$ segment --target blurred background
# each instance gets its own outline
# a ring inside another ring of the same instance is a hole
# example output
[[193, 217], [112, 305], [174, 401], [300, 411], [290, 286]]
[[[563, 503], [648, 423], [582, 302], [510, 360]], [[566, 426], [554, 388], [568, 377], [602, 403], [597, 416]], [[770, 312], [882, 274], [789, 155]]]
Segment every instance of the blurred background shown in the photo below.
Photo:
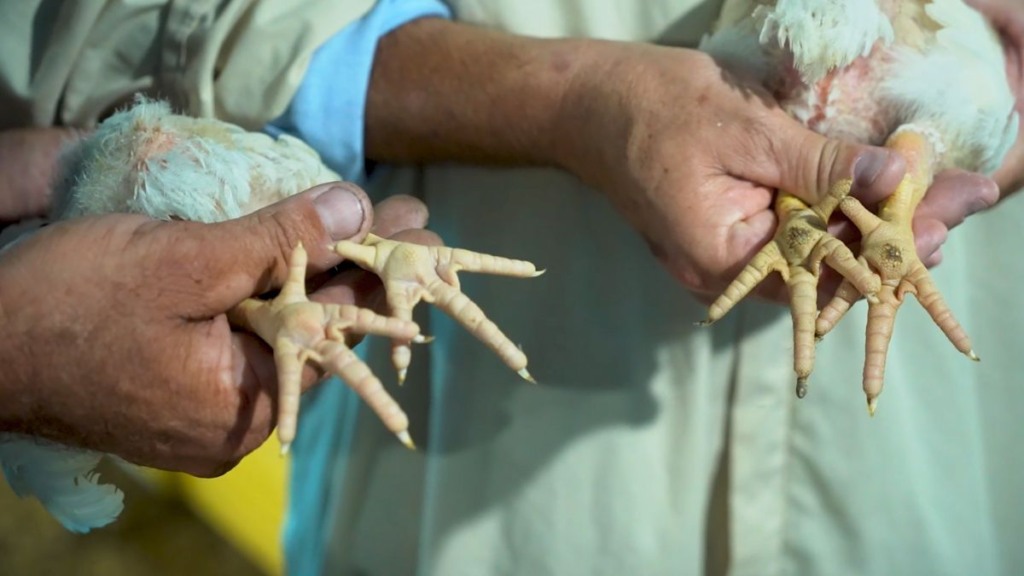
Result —
[[125, 509], [118, 522], [85, 535], [70, 534], [51, 517], [36, 500], [19, 500], [0, 476], [0, 576], [72, 575], [135, 576], [141, 575], [242, 576], [273, 576], [284, 573], [279, 533], [284, 514], [288, 459], [281, 457], [274, 437], [227, 475], [216, 479], [198, 479], [186, 475], [123, 467], [106, 461], [100, 469], [104, 481], [116, 484], [125, 494]]

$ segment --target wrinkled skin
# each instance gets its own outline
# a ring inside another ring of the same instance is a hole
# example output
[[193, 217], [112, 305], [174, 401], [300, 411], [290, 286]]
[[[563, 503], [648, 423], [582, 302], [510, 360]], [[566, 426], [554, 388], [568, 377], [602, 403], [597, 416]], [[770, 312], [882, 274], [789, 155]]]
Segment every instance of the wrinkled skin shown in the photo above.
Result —
[[[787, 190], [813, 205], [839, 180], [853, 178], [853, 195], [870, 207], [889, 195], [902, 179], [906, 165], [898, 155], [880, 149], [832, 141], [809, 131], [783, 112], [770, 96], [735, 79], [705, 55], [694, 51], [638, 45], [603, 58], [607, 69], [577, 83], [577, 89], [591, 98], [573, 109], [580, 115], [576, 125], [613, 134], [585, 134], [581, 142], [612, 143], [611, 147], [586, 158], [573, 169], [605, 193], [649, 243], [654, 253], [684, 286], [706, 301], [719, 293], [762, 245], [772, 238], [778, 221], [771, 206], [775, 188]], [[969, 215], [995, 204], [999, 188], [988, 178], [952, 170], [938, 177], [915, 218], [917, 248], [927, 265], [937, 265], [947, 233]], [[758, 295], [785, 303], [786, 289], [776, 278], [758, 287]], [[831, 229], [843, 241], [857, 238], [847, 222], [835, 221]], [[821, 284], [822, 294], [831, 294], [839, 280], [832, 275]], [[598, 116], [618, 120], [589, 124], [584, 119]], [[605, 82], [608, 77], [621, 77], [622, 82]], [[670, 105], [695, 101], [696, 106]]]
[[[380, 300], [379, 285], [357, 270], [331, 271], [341, 260], [328, 248], [333, 240], [363, 238], [370, 230], [387, 236], [426, 225], [426, 207], [411, 198], [395, 198], [373, 209], [362, 191], [345, 183], [336, 192], [349, 200], [329, 205], [334, 213], [347, 207], [348, 217], [333, 220], [334, 233], [329, 233], [315, 207], [314, 196], [326, 197], [326, 184], [239, 220], [210, 225], [181, 222], [158, 222], [132, 215], [114, 215], [70, 221], [47, 227], [0, 257], [0, 296], [3, 330], [4, 393], [15, 389], [0, 416], [3, 431], [25, 431], [70, 445], [113, 453], [135, 463], [204, 476], [222, 474], [269, 437], [276, 411], [276, 373], [272, 351], [253, 335], [231, 331], [225, 313], [242, 300], [280, 286], [292, 246], [299, 241], [309, 248], [314, 300], [371, 305]], [[414, 230], [400, 234], [407, 239], [436, 243], [431, 234]], [[320, 376], [307, 367], [302, 380], [306, 389]]]

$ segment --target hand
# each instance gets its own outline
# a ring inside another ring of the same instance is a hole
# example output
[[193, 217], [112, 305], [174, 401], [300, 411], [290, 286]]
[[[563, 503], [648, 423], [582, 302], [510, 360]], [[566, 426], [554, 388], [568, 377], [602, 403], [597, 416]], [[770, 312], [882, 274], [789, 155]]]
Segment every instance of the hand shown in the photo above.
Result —
[[[1020, 0], [967, 0], [971, 5], [988, 18], [999, 34], [1003, 43], [1007, 66], [1007, 79], [1017, 98], [1017, 111], [1024, 116], [1024, 3]], [[1008, 154], [1001, 168], [992, 176], [998, 184], [1004, 197], [1024, 188], [1024, 125], [1018, 135], [1017, 142]]]
[[[363, 239], [371, 227], [373, 211], [363, 191], [346, 184], [334, 187], [320, 186], [248, 217], [220, 224], [207, 225], [184, 222], [156, 222], [139, 216], [115, 215], [58, 223], [18, 244], [0, 258], [0, 356], [5, 368], [0, 380], [0, 425], [3, 429], [43, 436], [67, 444], [117, 454], [135, 463], [205, 476], [221, 474], [266, 439], [274, 423], [276, 392], [275, 368], [270, 350], [252, 335], [232, 332], [224, 313], [246, 298], [274, 288], [283, 280], [291, 248], [300, 240], [308, 249], [311, 273], [321, 273], [340, 263], [328, 246], [338, 239]], [[416, 226], [425, 222], [425, 209], [405, 201], [381, 207], [377, 228]], [[318, 376], [308, 369], [303, 384], [309, 387]]]
[[[812, 203], [825, 195], [832, 184], [846, 178], [854, 178], [854, 193], [865, 203], [874, 203], [891, 193], [902, 179], [906, 164], [898, 155], [883, 149], [832, 141], [808, 130], [787, 115], [767, 94], [740, 85], [708, 56], [695, 51], [649, 46], [607, 45], [614, 47], [595, 59], [596, 67], [577, 75], [567, 111], [567, 130], [580, 135], [564, 163], [585, 181], [606, 192], [614, 205], [647, 240], [653, 251], [683, 285], [699, 295], [717, 295], [761, 246], [774, 236], [777, 220], [772, 207], [774, 189], [784, 189]], [[760, 292], [784, 302], [785, 288], [778, 282]]]
[[[879, 149], [839, 143], [810, 132], [783, 112], [764, 91], [744, 87], [705, 55], [694, 51], [591, 40], [545, 40], [520, 37], [440, 19], [421, 19], [388, 33], [378, 47], [367, 107], [367, 150], [370, 157], [387, 162], [461, 161], [520, 165], [553, 165], [568, 169], [599, 190], [604, 191], [681, 282], [705, 297], [714, 297], [772, 234], [777, 223], [771, 204], [775, 188], [782, 188], [813, 202], [836, 181], [858, 173], [856, 196], [870, 206], [893, 192], [904, 172], [903, 159]], [[973, 193], [957, 196], [939, 192], [956, 188], [946, 174], [939, 179], [915, 218], [918, 248], [925, 264], [936, 264], [946, 232], [985, 200], [988, 185], [970, 176]], [[778, 281], [765, 283], [760, 293], [784, 301], [785, 288]], [[452, 54], [463, 54], [459, 66], [450, 66]], [[1009, 4], [1017, 0], [975, 0]], [[822, 287], [836, 286], [823, 278]]]

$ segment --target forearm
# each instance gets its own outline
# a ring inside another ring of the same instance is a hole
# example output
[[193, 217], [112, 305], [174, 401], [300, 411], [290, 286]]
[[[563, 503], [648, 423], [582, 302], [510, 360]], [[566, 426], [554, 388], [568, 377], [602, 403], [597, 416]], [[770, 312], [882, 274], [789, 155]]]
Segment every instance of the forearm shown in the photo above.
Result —
[[50, 204], [50, 191], [60, 151], [68, 140], [77, 137], [74, 130], [62, 128], [28, 128], [0, 132], [0, 228], [7, 224], [29, 218], [45, 216]]
[[461, 161], [488, 164], [562, 165], [574, 138], [564, 127], [565, 108], [572, 105], [567, 96], [577, 75], [593, 62], [599, 42], [580, 40], [544, 40], [517, 36], [439, 19], [422, 19], [400, 27], [383, 38], [378, 45], [366, 109], [366, 149], [369, 159], [386, 162]]

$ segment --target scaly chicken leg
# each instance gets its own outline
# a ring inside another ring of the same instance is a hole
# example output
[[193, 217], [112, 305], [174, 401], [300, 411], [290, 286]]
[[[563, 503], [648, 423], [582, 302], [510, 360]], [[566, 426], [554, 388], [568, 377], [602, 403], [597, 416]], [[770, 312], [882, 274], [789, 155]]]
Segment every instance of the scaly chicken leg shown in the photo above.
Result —
[[[525, 278], [542, 275], [532, 263], [447, 247], [426, 246], [387, 240], [371, 234], [361, 243], [345, 241], [337, 243], [335, 250], [338, 254], [379, 276], [384, 284], [391, 313], [397, 318], [411, 321], [413, 307], [422, 300], [435, 304], [457, 321], [498, 355], [504, 363], [528, 381], [535, 382], [527, 369], [527, 357], [483, 312], [474, 302], [461, 292], [457, 273], [463, 270], [474, 272]], [[393, 362], [399, 376], [399, 383], [404, 382], [411, 356], [408, 339], [394, 338]]]
[[781, 191], [775, 201], [775, 209], [779, 219], [779, 224], [774, 238], [758, 252], [740, 274], [710, 306], [708, 319], [700, 324], [707, 325], [721, 318], [772, 272], [780, 273], [789, 290], [794, 333], [794, 369], [797, 375], [796, 394], [802, 399], [807, 393], [807, 380], [813, 368], [815, 353], [814, 327], [817, 314], [817, 287], [820, 275], [820, 265], [823, 260], [846, 278], [846, 282], [871, 299], [879, 289], [880, 281], [863, 262], [857, 260], [847, 246], [827, 232], [827, 223], [833, 212], [848, 196], [853, 183], [848, 178], [833, 186], [828, 195], [812, 208], [795, 196]]
[[[888, 140], [886, 146], [903, 154], [908, 164], [907, 174], [895, 192], [881, 204], [877, 217], [852, 198], [845, 198], [838, 207], [862, 233], [861, 258], [881, 277], [881, 288], [876, 298], [869, 300], [869, 305], [863, 385], [870, 414], [874, 415], [882, 388], [888, 346], [892, 336], [896, 313], [907, 293], [914, 294], [936, 323], [958, 350], [973, 360], [978, 360], [967, 335], [943, 299], [926, 268], [917, 256], [912, 228], [913, 215], [933, 179], [935, 148], [925, 131], [905, 127], [895, 132]], [[833, 328], [857, 298], [856, 290], [845, 282], [836, 297], [821, 311], [816, 324], [816, 335], [823, 336]]]
[[389, 336], [394, 342], [393, 361], [403, 382], [411, 359], [409, 344], [428, 342], [412, 319], [412, 309], [421, 299], [434, 303], [495, 351], [504, 362], [526, 380], [535, 382], [527, 369], [527, 357], [473, 301], [460, 291], [457, 272], [461, 270], [520, 277], [534, 277], [540, 274], [531, 263], [446, 247], [426, 246], [389, 240], [371, 234], [361, 243], [342, 241], [335, 245], [335, 252], [381, 277], [393, 317], [380, 316], [370, 310], [348, 305], [322, 304], [308, 301], [305, 291], [306, 253], [301, 244], [295, 248], [289, 262], [289, 276], [279, 295], [270, 301], [248, 299], [229, 313], [232, 324], [257, 334], [274, 349], [279, 381], [278, 434], [283, 453], [287, 453], [296, 433], [303, 364], [311, 361], [326, 372], [338, 375], [362, 398], [388, 428], [409, 448], [416, 448], [408, 432], [408, 416], [384, 388], [381, 382], [346, 344], [346, 333]]
[[247, 299], [228, 313], [232, 324], [256, 334], [273, 347], [278, 375], [278, 415], [277, 431], [283, 453], [287, 453], [296, 433], [303, 364], [311, 360], [325, 371], [340, 376], [370, 407], [388, 428], [409, 448], [415, 447], [408, 433], [408, 418], [371, 370], [346, 344], [346, 334], [374, 334], [411, 341], [425, 341], [413, 321], [381, 316], [370, 310], [351, 305], [322, 304], [308, 301], [305, 289], [307, 253], [300, 243], [291, 254], [288, 277], [279, 294], [272, 300]]
[[[67, 153], [56, 194], [58, 218], [113, 212], [141, 213], [157, 218], [215, 222], [240, 217], [313, 186], [340, 179], [307, 144], [285, 135], [275, 139], [211, 118], [195, 118], [173, 114], [165, 103], [139, 99], [134, 106], [113, 115]], [[345, 334], [376, 334], [390, 337], [394, 344], [394, 362], [402, 381], [410, 362], [410, 342], [425, 342], [412, 318], [412, 308], [422, 299], [437, 305], [477, 336], [525, 379], [532, 381], [525, 356], [459, 288], [458, 270], [522, 277], [538, 276], [534, 264], [445, 247], [430, 247], [393, 241], [370, 235], [361, 243], [345, 241], [334, 246], [337, 253], [381, 277], [394, 318], [389, 319], [359, 308], [309, 302], [305, 294], [306, 253], [300, 246], [291, 255], [289, 280], [279, 295], [269, 302], [248, 299], [229, 314], [233, 324], [256, 333], [274, 349], [279, 375], [278, 435], [285, 451], [295, 437], [301, 370], [310, 361], [327, 372], [337, 374], [367, 402], [389, 429], [411, 448], [407, 418], [379, 381], [346, 345]]]
[[[999, 35], [981, 14], [961, 0], [929, 1], [924, 0], [841, 2], [829, 0], [729, 0], [717, 29], [700, 47], [732, 71], [766, 89], [793, 118], [818, 134], [852, 143], [875, 144], [883, 142], [909, 159], [910, 171], [897, 192], [884, 203], [877, 218], [852, 198], [843, 198], [838, 206], [859, 228], [863, 237], [860, 261], [868, 272], [879, 274], [879, 292], [871, 298], [863, 382], [870, 412], [874, 411], [881, 388], [886, 352], [898, 306], [907, 292], [914, 293], [957, 348], [971, 358], [976, 358], [964, 332], [950, 313], [916, 254], [911, 220], [936, 171], [953, 167], [989, 175], [998, 168], [1017, 139], [1020, 119], [1013, 90], [1007, 81], [1005, 52]], [[816, 333], [823, 336], [862, 294], [873, 295], [851, 280], [842, 284], [836, 298], [817, 316]], [[811, 346], [797, 336], [797, 358]], [[813, 312], [793, 310], [796, 317], [809, 318]], [[939, 79], [943, 89], [934, 89]]]

